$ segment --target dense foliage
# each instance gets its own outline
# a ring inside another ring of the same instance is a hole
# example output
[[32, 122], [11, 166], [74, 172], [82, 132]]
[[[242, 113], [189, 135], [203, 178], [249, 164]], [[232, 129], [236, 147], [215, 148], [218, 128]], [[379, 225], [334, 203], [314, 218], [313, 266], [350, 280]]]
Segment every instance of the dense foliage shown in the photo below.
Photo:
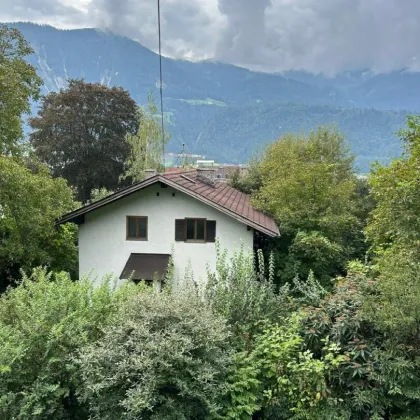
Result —
[[325, 284], [336, 275], [344, 272], [347, 262], [353, 258], [361, 256], [363, 251], [361, 228], [363, 222], [359, 219], [358, 206], [358, 182], [352, 168], [353, 158], [349, 153], [345, 145], [343, 136], [333, 129], [327, 127], [312, 131], [309, 135], [285, 135], [266, 149], [261, 156], [251, 167], [245, 181], [233, 179], [237, 187], [253, 192], [254, 204], [275, 216], [282, 236], [268, 246], [275, 251], [277, 274], [281, 283], [292, 281], [295, 276], [306, 278], [311, 269], [317, 278]]
[[18, 278], [20, 269], [29, 270], [33, 267], [41, 264], [55, 270], [65, 270], [75, 275], [77, 268], [76, 228], [72, 225], [61, 226], [56, 228], [54, 224], [56, 219], [65, 213], [76, 208], [72, 191], [67, 185], [66, 181], [60, 178], [52, 178], [47, 167], [32, 159], [17, 159], [0, 156], [0, 292], [11, 281]]
[[124, 141], [126, 133], [134, 134], [138, 131], [137, 105], [126, 90], [115, 87], [110, 88], [99, 83], [87, 83], [82, 80], [70, 80], [68, 88], [62, 90], [58, 93], [52, 92], [43, 98], [37, 117], [30, 119], [30, 124], [33, 130], [30, 137], [31, 143], [40, 159], [50, 167], [54, 176], [65, 178], [71, 186], [75, 187], [80, 201], [85, 202], [90, 198], [91, 191], [96, 188], [106, 188], [114, 191], [118, 185], [120, 176], [123, 171], [123, 163], [127, 158], [130, 151], [129, 145]]
[[19, 151], [20, 142], [23, 138], [22, 119], [22, 114], [29, 114], [30, 110], [30, 99], [36, 100], [38, 97], [41, 80], [37, 74], [34, 67], [25, 60], [33, 51], [29, 44], [17, 29], [0, 24], [0, 155], [12, 153], [15, 154]]
[[18, 287], [11, 289], [0, 298], [0, 417], [6, 419], [64, 419], [87, 418], [87, 408], [81, 400], [76, 397], [79, 386], [78, 371], [73, 359], [82, 346], [95, 341], [103, 335], [103, 329], [107, 326], [122, 304], [124, 297], [130, 292], [129, 287], [114, 292], [109, 281], [105, 281], [100, 285], [94, 285], [87, 280], [73, 281], [64, 273], [48, 274], [42, 269], [36, 269], [30, 277], [24, 276]]
[[122, 306], [114, 323], [106, 332], [102, 339], [82, 350], [77, 362], [80, 367], [83, 385], [79, 393], [82, 400], [88, 404], [93, 419], [180, 419], [196, 419], [215, 418], [220, 409], [219, 396], [224, 391], [226, 374], [230, 366], [231, 352], [227, 339], [228, 331], [223, 318], [213, 313], [210, 307], [201, 301], [194, 290], [184, 290], [180, 293], [171, 294], [147, 292], [133, 296]]

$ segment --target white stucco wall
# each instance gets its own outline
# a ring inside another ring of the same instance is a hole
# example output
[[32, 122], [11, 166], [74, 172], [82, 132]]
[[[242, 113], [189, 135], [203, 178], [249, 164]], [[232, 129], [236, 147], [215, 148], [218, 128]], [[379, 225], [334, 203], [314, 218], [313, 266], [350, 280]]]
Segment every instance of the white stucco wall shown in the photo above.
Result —
[[[190, 263], [196, 280], [206, 280], [206, 263], [214, 270], [216, 260], [215, 243], [188, 243], [175, 241], [175, 219], [182, 219], [188, 217], [204, 218], [216, 221], [216, 236], [219, 240], [221, 247], [227, 249], [230, 255], [243, 243], [246, 250], [251, 252], [253, 244], [253, 230], [247, 230], [247, 226], [227, 215], [197, 200], [169, 187], [163, 188], [158, 184], [154, 184], [145, 189], [123, 198], [115, 202], [85, 215], [85, 223], [79, 226], [79, 271], [81, 276], [89, 273], [94, 277], [101, 278], [106, 275], [111, 274], [119, 277], [131, 253], [164, 253], [170, 254], [174, 249], [174, 271], [176, 279], [183, 279], [186, 266]], [[126, 216], [148, 216], [148, 241], [126, 241]]]

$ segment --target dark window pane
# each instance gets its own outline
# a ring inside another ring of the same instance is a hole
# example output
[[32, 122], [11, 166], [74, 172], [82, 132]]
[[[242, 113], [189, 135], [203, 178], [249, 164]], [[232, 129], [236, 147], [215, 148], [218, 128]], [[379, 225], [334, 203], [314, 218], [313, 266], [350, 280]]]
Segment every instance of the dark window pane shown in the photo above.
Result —
[[184, 241], [185, 239], [185, 220], [183, 219], [178, 219], [176, 220], [175, 221], [175, 241]]
[[188, 219], [187, 222], [187, 232], [186, 236], [187, 240], [191, 240], [195, 239], [195, 220], [193, 219]]
[[207, 242], [215, 242], [216, 232], [216, 221], [211, 221], [207, 220], [206, 228]]
[[205, 220], [197, 220], [197, 232], [196, 239], [199, 240], [204, 240], [205, 238]]
[[127, 222], [128, 224], [128, 238], [136, 238], [136, 218], [132, 217], [129, 217]]
[[138, 221], [138, 237], [142, 239], [146, 239], [147, 237], [147, 219], [145, 218], [139, 218]]

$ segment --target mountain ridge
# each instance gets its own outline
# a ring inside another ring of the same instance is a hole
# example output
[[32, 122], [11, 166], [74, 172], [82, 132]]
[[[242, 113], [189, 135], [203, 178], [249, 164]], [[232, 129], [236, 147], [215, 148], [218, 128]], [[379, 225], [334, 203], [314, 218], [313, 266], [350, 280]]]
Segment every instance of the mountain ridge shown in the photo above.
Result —
[[[284, 72], [280, 74], [257, 72], [212, 60], [198, 61], [178, 60], [163, 56], [163, 85], [165, 120], [172, 137], [168, 151], [178, 151], [183, 142], [191, 152], [202, 153], [227, 162], [246, 161], [258, 145], [273, 140], [281, 134], [282, 130], [275, 131], [275, 126], [287, 126], [296, 132], [318, 122], [337, 123], [340, 129], [346, 127], [347, 140], [359, 158], [369, 156], [387, 159], [378, 152], [378, 138], [377, 133], [381, 133], [384, 149], [399, 154], [399, 143], [394, 133], [385, 134], [382, 128], [385, 124], [397, 128], [403, 124], [402, 111], [396, 116], [388, 111], [381, 114], [369, 112], [370, 108], [398, 110], [406, 105], [409, 114], [420, 110], [420, 95], [416, 94], [416, 83], [420, 86], [420, 72], [407, 77], [398, 73], [379, 75], [364, 71], [343, 73], [332, 78], [295, 71]], [[159, 66], [158, 55], [137, 42], [111, 32], [92, 28], [59, 30], [51, 26], [28, 23], [13, 23], [23, 34], [33, 47], [35, 54], [28, 59], [38, 70], [45, 83], [43, 93], [64, 88], [68, 78], [83, 78], [87, 81], [122, 86], [127, 89], [139, 104], [145, 104], [147, 96], [152, 88], [156, 93], [159, 87]], [[227, 121], [243, 135], [242, 143], [247, 145], [246, 153], [236, 151], [227, 145], [226, 131], [235, 139], [239, 136], [226, 127]], [[370, 120], [363, 119], [364, 139], [356, 121], [349, 125], [346, 121], [353, 121], [355, 115], [362, 115], [364, 111]], [[259, 120], [265, 121], [260, 134], [254, 130]], [[321, 108], [323, 106], [336, 108], [334, 112]], [[316, 116], [318, 112], [325, 112], [324, 116]], [[290, 116], [290, 110], [294, 110], [295, 115]], [[366, 109], [359, 112], [358, 108]]]

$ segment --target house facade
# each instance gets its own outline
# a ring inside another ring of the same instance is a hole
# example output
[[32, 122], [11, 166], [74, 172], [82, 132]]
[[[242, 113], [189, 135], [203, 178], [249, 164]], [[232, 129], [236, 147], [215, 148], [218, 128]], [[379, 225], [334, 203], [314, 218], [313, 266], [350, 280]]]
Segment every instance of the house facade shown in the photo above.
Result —
[[248, 250], [252, 250], [255, 229], [269, 236], [277, 236], [279, 232], [274, 220], [269, 216], [252, 208], [248, 196], [217, 180], [212, 169], [201, 169], [185, 172], [153, 175], [143, 181], [66, 215], [59, 220], [58, 224], [72, 222], [79, 225], [79, 276], [88, 275], [99, 279], [107, 275], [113, 275], [121, 279], [146, 280], [163, 279], [167, 270], [169, 259], [172, 255], [173, 272], [176, 279], [183, 279], [187, 270], [192, 273], [196, 281], [206, 280], [207, 266], [214, 272], [216, 260], [216, 237], [222, 248], [227, 250], [230, 255], [242, 245]]

